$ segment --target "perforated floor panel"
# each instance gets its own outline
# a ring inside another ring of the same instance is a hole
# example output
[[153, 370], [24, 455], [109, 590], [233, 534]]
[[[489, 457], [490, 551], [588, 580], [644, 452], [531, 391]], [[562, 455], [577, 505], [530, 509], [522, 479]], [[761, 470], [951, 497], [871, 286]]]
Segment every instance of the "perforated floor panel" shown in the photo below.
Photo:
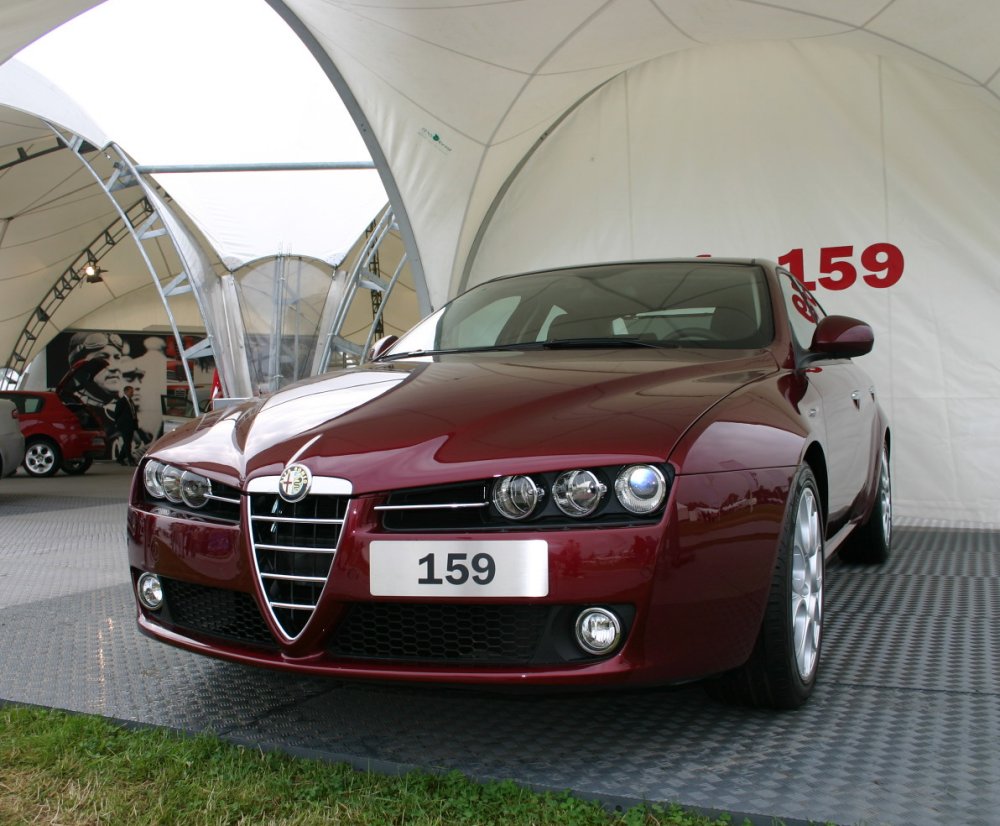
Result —
[[710, 812], [727, 811], [755, 822], [866, 824], [996, 824], [1000, 815], [1000, 532], [898, 528], [893, 561], [877, 569], [833, 563], [828, 570], [826, 632], [821, 680], [811, 702], [798, 712], [781, 714], [727, 707], [711, 700], [697, 687], [611, 693], [518, 695], [305, 679], [215, 661], [149, 641], [136, 631], [123, 544], [127, 471], [99, 463], [85, 477], [38, 480], [20, 476], [0, 481], [0, 700], [47, 706], [188, 731], [211, 731], [231, 740], [390, 772], [412, 768], [460, 771], [476, 779], [508, 779], [542, 789], [567, 790], [614, 805], [668, 800]]

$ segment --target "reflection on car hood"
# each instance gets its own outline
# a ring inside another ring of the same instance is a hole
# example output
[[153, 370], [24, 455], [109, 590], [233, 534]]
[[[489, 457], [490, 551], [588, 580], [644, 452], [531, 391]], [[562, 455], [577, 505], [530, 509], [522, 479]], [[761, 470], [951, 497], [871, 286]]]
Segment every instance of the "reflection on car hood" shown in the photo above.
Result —
[[466, 354], [372, 365], [299, 383], [240, 410], [176, 431], [157, 448], [167, 458], [226, 468], [241, 478], [278, 473], [293, 458], [310, 466], [314, 473], [350, 479], [356, 492], [447, 482], [519, 471], [536, 471], [636, 460], [664, 460], [685, 430], [711, 406], [744, 384], [777, 370], [768, 351], [575, 351]]

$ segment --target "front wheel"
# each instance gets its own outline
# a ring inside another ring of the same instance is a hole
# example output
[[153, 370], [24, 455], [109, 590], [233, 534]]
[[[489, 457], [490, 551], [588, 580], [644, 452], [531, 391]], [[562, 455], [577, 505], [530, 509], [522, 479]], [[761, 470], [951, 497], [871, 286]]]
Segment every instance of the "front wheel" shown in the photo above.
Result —
[[792, 709], [801, 706], [811, 694], [816, 680], [821, 652], [824, 570], [824, 535], [817, 483], [810, 468], [803, 465], [793, 478], [769, 596], [758, 637], [748, 662], [740, 668], [719, 677], [708, 684], [710, 692], [721, 699], [761, 707]]
[[26, 446], [23, 465], [28, 474], [37, 477], [46, 477], [54, 475], [59, 469], [61, 462], [61, 457], [59, 449], [56, 444], [46, 439], [36, 439]]

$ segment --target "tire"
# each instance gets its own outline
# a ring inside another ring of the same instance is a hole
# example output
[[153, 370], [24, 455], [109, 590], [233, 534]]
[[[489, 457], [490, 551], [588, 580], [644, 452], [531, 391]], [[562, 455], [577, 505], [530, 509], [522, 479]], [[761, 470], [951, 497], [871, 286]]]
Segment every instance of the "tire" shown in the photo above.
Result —
[[54, 475], [59, 470], [61, 463], [61, 454], [57, 445], [49, 439], [42, 438], [33, 440], [26, 445], [23, 466], [29, 475], [37, 477], [48, 477]]
[[92, 457], [84, 457], [72, 460], [64, 460], [61, 466], [62, 471], [69, 475], [81, 475], [87, 472], [92, 465], [93, 461]]
[[839, 556], [846, 562], [853, 562], [867, 564], [881, 564], [887, 561], [891, 553], [892, 533], [892, 509], [891, 478], [888, 449], [883, 445], [881, 453], [878, 484], [873, 508], [866, 522], [862, 523], [839, 551]]
[[805, 465], [797, 471], [792, 483], [768, 600], [759, 634], [748, 662], [740, 668], [716, 678], [707, 685], [711, 695], [728, 702], [775, 709], [794, 709], [806, 702], [813, 690], [818, 672], [822, 639], [824, 560], [824, 530], [818, 487], [811, 469]]

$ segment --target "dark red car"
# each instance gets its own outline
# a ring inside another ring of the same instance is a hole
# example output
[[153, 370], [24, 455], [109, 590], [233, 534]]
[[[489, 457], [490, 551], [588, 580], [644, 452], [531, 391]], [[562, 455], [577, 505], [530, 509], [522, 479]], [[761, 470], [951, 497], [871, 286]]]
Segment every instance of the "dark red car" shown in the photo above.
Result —
[[883, 561], [891, 543], [890, 435], [870, 378], [851, 361], [874, 345], [870, 326], [845, 316], [828, 316], [795, 279], [769, 262], [712, 259], [624, 263], [563, 269], [498, 279], [471, 289], [396, 341], [377, 345], [372, 360], [355, 369], [325, 375], [184, 426], [153, 445], [133, 483], [128, 520], [128, 546], [142, 632], [185, 649], [250, 664], [330, 676], [507, 685], [615, 685], [680, 682], [704, 677], [718, 696], [773, 707], [795, 707], [809, 697], [822, 649], [824, 559], [836, 551], [858, 560]]
[[83, 405], [61, 399], [57, 393], [49, 391], [0, 391], [0, 398], [11, 400], [17, 407], [21, 429], [25, 439], [24, 468], [32, 476], [52, 476], [60, 470], [73, 475], [85, 473], [92, 465], [93, 459], [104, 456], [106, 449], [105, 433], [91, 411]]

